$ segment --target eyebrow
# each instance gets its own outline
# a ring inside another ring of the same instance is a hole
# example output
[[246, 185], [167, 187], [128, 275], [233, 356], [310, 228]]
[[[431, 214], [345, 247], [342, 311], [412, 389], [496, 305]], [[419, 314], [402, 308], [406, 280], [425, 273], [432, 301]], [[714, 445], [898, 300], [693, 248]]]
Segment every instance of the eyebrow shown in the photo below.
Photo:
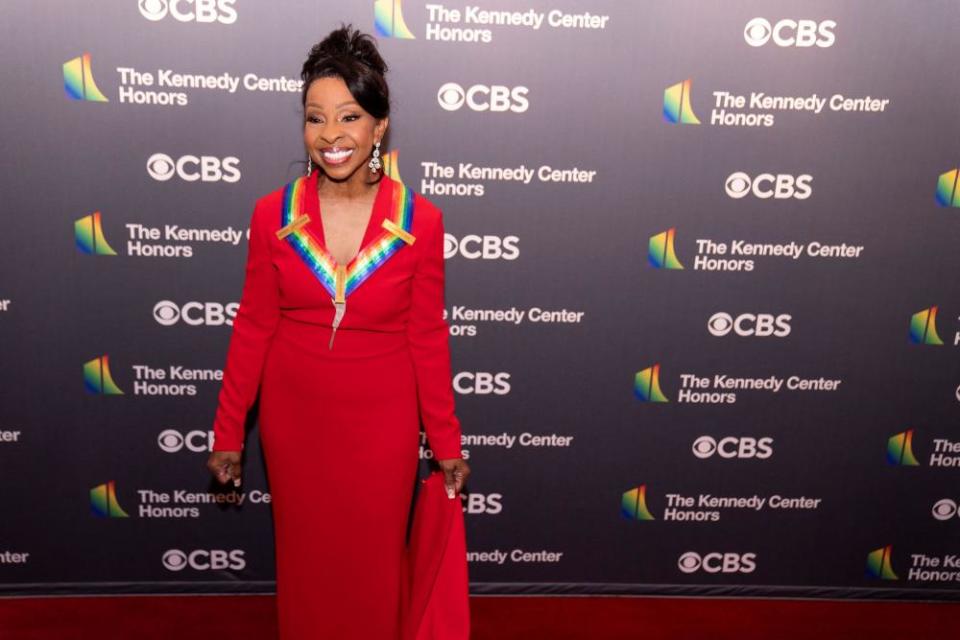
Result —
[[[348, 101], [335, 105], [335, 109], [339, 109], [345, 106], [350, 105], [355, 105], [359, 104], [355, 101]], [[308, 102], [307, 105], [309, 108], [310, 106], [315, 107], [322, 108], [322, 105], [314, 102]]]

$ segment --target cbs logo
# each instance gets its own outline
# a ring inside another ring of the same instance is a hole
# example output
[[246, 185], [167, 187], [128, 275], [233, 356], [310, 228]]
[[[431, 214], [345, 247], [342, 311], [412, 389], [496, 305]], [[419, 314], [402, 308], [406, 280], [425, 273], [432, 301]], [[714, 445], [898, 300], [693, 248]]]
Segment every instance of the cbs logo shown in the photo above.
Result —
[[771, 336], [778, 337], [787, 337], [791, 332], [790, 322], [793, 316], [787, 314], [782, 314], [775, 316], [771, 314], [755, 314], [749, 313], [741, 314], [735, 317], [725, 312], [717, 312], [709, 318], [707, 327], [710, 334], [717, 337], [727, 336], [732, 331], [741, 337], [767, 337]]
[[481, 259], [488, 260], [493, 259], [514, 260], [519, 256], [518, 237], [513, 235], [504, 237], [487, 235], [482, 236], [474, 235], [466, 235], [459, 239], [448, 233], [444, 234], [444, 258], [449, 259], [459, 255], [469, 259]]
[[695, 440], [692, 446], [692, 452], [698, 459], [706, 459], [716, 455], [725, 459], [769, 459], [773, 453], [773, 438], [769, 437], [756, 438], [748, 437], [728, 437], [722, 438], [718, 441], [710, 436], [701, 436]]
[[702, 555], [691, 551], [681, 555], [678, 560], [678, 567], [681, 572], [691, 574], [700, 571], [710, 574], [751, 573], [756, 569], [756, 553], [739, 554], [735, 553], [723, 553], [715, 552]]
[[185, 155], [176, 160], [167, 154], [155, 153], [147, 161], [146, 166], [148, 174], [155, 180], [163, 182], [170, 180], [175, 175], [188, 182], [194, 182], [198, 180], [205, 182], [222, 182], [235, 183], [240, 180], [241, 174], [238, 167], [239, 159], [233, 156], [229, 156], [221, 159], [213, 156], [203, 156]]
[[179, 571], [189, 568], [199, 571], [218, 570], [243, 570], [246, 566], [246, 561], [244, 555], [244, 550], [239, 549], [229, 550], [216, 549], [208, 550], [195, 550], [188, 553], [178, 549], [169, 549], [162, 555], [162, 564], [168, 571]]
[[506, 112], [523, 113], [529, 109], [528, 88], [523, 86], [519, 86], [511, 88], [500, 85], [473, 85], [466, 89], [454, 82], [449, 82], [441, 86], [437, 94], [438, 103], [446, 111], [457, 111], [465, 104], [472, 110], [477, 111]]
[[166, 429], [158, 435], [157, 442], [160, 449], [168, 453], [175, 453], [180, 451], [185, 448], [190, 451], [200, 453], [212, 451], [214, 439], [214, 431], [191, 430], [185, 434], [173, 429]]
[[505, 372], [492, 373], [486, 372], [460, 372], [453, 377], [453, 386], [456, 392], [463, 395], [506, 395], [510, 393], [511, 387], [509, 382], [510, 374]]
[[224, 325], [231, 326], [239, 308], [239, 303], [235, 302], [226, 304], [211, 302], [189, 302], [179, 306], [172, 301], [164, 300], [155, 304], [153, 311], [154, 319], [163, 326], [171, 326], [182, 320], [186, 324], [193, 326], [220, 326]]
[[940, 521], [945, 521], [953, 518], [958, 515], [958, 505], [954, 500], [945, 498], [940, 500], [935, 503], [932, 509], [932, 514], [934, 518]]
[[[139, 0], [138, 4], [139, 10], [143, 17], [151, 21], [159, 21], [169, 15], [178, 21], [185, 22], [233, 24], [237, 19], [237, 12], [233, 6], [237, 0]], [[187, 4], [187, 9], [181, 8]]]
[[810, 184], [813, 178], [808, 173], [797, 176], [786, 174], [775, 174], [763, 173], [754, 178], [743, 172], [736, 172], [727, 177], [725, 184], [725, 189], [728, 196], [735, 199], [740, 199], [752, 193], [756, 197], [762, 199], [784, 199], [791, 198], [802, 200], [809, 198], [812, 193], [812, 188]]
[[462, 503], [463, 512], [467, 514], [499, 514], [502, 510], [502, 494], [496, 493], [485, 494], [473, 493], [468, 494], [462, 493], [460, 495]]
[[744, 38], [751, 47], [758, 47], [762, 46], [772, 39], [776, 45], [783, 47], [796, 47], [801, 48], [815, 46], [823, 48], [832, 46], [836, 40], [833, 31], [837, 25], [836, 21], [830, 20], [819, 22], [811, 20], [801, 20], [783, 19], [772, 25], [767, 19], [757, 17], [749, 21], [744, 28]]

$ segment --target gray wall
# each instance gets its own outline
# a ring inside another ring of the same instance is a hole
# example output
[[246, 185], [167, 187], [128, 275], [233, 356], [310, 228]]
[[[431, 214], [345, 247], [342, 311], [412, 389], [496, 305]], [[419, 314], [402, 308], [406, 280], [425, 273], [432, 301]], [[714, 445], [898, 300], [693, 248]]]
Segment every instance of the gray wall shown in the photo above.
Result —
[[[959, 166], [954, 8], [950, 2], [660, 2], [481, 2], [480, 9], [530, 11], [545, 18], [540, 28], [476, 23], [460, 3], [461, 21], [406, 0], [401, 16], [414, 38], [379, 37], [395, 101], [387, 151], [396, 151], [400, 177], [443, 208], [448, 235], [447, 297], [458, 405], [474, 475], [465, 503], [474, 592], [662, 593], [957, 598], [958, 466], [958, 366], [957, 213], [934, 199], [938, 176]], [[217, 494], [204, 468], [219, 382], [172, 380], [177, 367], [214, 372], [224, 364], [232, 310], [241, 290], [246, 243], [165, 238], [166, 228], [245, 231], [255, 199], [303, 172], [298, 92], [246, 89], [244, 77], [295, 78], [309, 47], [342, 21], [374, 32], [374, 3], [133, 0], [94, 3], [6, 1], [0, 11], [0, 53], [5, 64], [3, 205], [4, 233], [0, 234], [0, 330], [3, 347], [0, 412], [0, 593], [271, 591], [274, 572], [267, 485], [254, 429], [241, 506], [182, 502]], [[882, 111], [793, 110], [750, 102], [756, 93], [777, 97], [886, 99]], [[791, 378], [840, 381], [833, 390], [720, 390], [724, 381]], [[689, 78], [689, 107], [702, 124], [673, 124], [664, 117], [664, 91]], [[238, 90], [161, 86], [161, 72], [239, 78]], [[82, 364], [104, 355], [121, 396], [85, 391]], [[103, 103], [85, 74], [75, 100], [65, 90], [62, 66], [86, 52]], [[935, 305], [941, 345], [913, 344], [910, 317]], [[670, 229], [681, 271], [651, 265], [649, 238]], [[117, 255], [92, 255], [74, 231], [101, 214], [103, 236]], [[634, 375], [658, 363], [663, 402], [647, 402], [634, 391]], [[910, 429], [917, 466], [888, 463], [887, 440]], [[98, 514], [89, 493], [112, 480], [123, 517]], [[530, 182], [468, 176], [470, 167], [533, 170]], [[799, 246], [801, 256], [735, 254], [739, 243]], [[644, 485], [649, 521], [621, 511], [621, 495]], [[552, 12], [596, 15], [595, 28], [550, 27]], [[810, 242], [854, 247], [851, 257], [811, 257]], [[470, 319], [468, 311], [524, 311], [521, 322]], [[543, 181], [539, 168], [581, 169], [577, 182]], [[559, 436], [543, 446], [505, 445], [503, 435]], [[572, 312], [560, 322], [535, 322], [535, 309]], [[775, 508], [774, 497], [808, 498], [801, 508]], [[745, 507], [711, 506], [710, 498], [745, 498]], [[131, 236], [137, 224], [160, 230], [160, 239]], [[745, 105], [714, 103], [722, 91], [745, 98]], [[166, 372], [167, 380], [137, 378], [146, 368]], [[153, 86], [121, 70], [153, 73]], [[708, 253], [706, 240], [724, 244], [727, 254]], [[452, 178], [433, 171], [431, 163], [453, 168]], [[717, 258], [740, 270], [715, 269]]]

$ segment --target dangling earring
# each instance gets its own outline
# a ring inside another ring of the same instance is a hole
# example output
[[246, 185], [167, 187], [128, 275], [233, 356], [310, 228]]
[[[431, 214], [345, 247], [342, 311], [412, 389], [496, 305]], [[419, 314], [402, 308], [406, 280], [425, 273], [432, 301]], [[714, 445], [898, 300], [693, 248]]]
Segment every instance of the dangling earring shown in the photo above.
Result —
[[368, 164], [368, 166], [372, 172], [376, 172], [381, 169], [380, 153], [379, 149], [381, 144], [378, 140], [375, 144], [371, 160]]
[[307, 164], [306, 177], [310, 177], [310, 176], [312, 172], [312, 157], [308, 155], [308, 160]]

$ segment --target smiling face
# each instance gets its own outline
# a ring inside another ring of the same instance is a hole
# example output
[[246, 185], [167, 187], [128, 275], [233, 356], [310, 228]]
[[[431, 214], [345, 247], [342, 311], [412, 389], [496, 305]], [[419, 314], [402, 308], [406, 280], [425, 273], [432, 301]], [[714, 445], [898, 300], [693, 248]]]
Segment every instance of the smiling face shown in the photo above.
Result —
[[342, 79], [338, 77], [324, 77], [313, 81], [308, 88], [305, 101], [304, 142], [307, 150], [315, 165], [334, 181], [345, 181], [358, 176], [365, 180], [369, 171], [367, 165], [375, 143], [382, 139], [388, 124], [388, 118], [377, 120], [363, 109], [357, 102]]

